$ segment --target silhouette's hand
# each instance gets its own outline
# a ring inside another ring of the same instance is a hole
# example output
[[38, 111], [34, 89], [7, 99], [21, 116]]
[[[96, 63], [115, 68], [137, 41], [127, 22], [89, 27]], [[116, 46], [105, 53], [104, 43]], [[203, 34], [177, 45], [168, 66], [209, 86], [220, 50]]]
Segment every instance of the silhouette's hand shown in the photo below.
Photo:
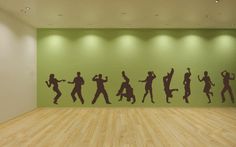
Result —
[[122, 71], [123, 76], [125, 73], [125, 71]]
[[63, 79], [62, 82], [63, 82], [67, 81]]
[[109, 77], [106, 76], [105, 78], [107, 79]]
[[140, 79], [138, 82], [142, 82]]

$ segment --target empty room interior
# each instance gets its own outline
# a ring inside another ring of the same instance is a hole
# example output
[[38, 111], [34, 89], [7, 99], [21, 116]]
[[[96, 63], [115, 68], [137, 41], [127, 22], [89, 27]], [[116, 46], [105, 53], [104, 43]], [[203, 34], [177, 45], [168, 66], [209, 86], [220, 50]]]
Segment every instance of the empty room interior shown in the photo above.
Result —
[[0, 0], [0, 147], [163, 147], [231, 147], [236, 146], [236, 110], [235, 106], [236, 86], [235, 76], [236, 68], [236, 0], [230, 0]]

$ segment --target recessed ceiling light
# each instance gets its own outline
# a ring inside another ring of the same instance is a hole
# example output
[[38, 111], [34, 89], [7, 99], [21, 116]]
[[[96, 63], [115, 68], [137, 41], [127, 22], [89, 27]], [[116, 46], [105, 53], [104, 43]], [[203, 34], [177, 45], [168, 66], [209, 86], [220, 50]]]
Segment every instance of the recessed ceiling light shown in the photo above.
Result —
[[214, 1], [217, 3], [218, 3], [221, 1], [219, 0]]
[[29, 7], [24, 8], [27, 10], [28, 10], [32, 9]]

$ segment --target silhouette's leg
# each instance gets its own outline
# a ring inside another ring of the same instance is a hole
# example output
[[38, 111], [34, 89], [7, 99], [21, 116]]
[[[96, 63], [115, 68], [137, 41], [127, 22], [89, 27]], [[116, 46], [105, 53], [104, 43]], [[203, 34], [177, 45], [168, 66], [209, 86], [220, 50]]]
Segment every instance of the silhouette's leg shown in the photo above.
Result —
[[54, 103], [53, 101], [54, 104], [59, 104], [57, 102], [59, 98], [62, 94], [59, 89], [54, 89], [54, 90], [57, 94], [54, 99]]
[[144, 103], [146, 97], [148, 93], [148, 91], [149, 90], [145, 89], [145, 93], [143, 97], [142, 103]]
[[133, 95], [132, 98], [133, 99], [132, 103], [133, 105], [136, 101], [135, 95]]
[[151, 102], [154, 103], [155, 103], [153, 99], [153, 94], [152, 89], [149, 89], [150, 91]]
[[232, 88], [229, 86], [228, 90], [231, 98], [232, 103], [234, 103], [234, 94], [233, 96]]
[[103, 88], [102, 93], [104, 96], [105, 100], [107, 104], [112, 104], [109, 102], [108, 95], [105, 89], [104, 90]]
[[224, 95], [227, 90], [227, 89], [228, 88], [224, 87], [221, 92], [222, 102], [223, 104], [225, 101], [225, 95]]
[[125, 85], [124, 87], [125, 84], [124, 81], [121, 85], [121, 86], [116, 95], [117, 96], [121, 95], [123, 90], [124, 90]]
[[169, 100], [169, 98], [166, 94], [166, 102], [169, 103], [170, 103]]
[[76, 96], [75, 98], [76, 91], [77, 93], [76, 88], [74, 88], [71, 93], [71, 95], [74, 103], [77, 99]]
[[84, 104], [84, 100], [82, 96], [81, 89], [77, 92], [77, 94], [82, 104]]
[[95, 94], [93, 101], [92, 99], [92, 104], [94, 104], [99, 96], [101, 92], [101, 91], [97, 89], [96, 93]]
[[211, 101], [209, 93], [206, 93], [206, 95], [208, 99], [208, 103], [211, 103]]
[[119, 101], [122, 101], [124, 95], [123, 94], [122, 92], [120, 95], [119, 93], [120, 97]]

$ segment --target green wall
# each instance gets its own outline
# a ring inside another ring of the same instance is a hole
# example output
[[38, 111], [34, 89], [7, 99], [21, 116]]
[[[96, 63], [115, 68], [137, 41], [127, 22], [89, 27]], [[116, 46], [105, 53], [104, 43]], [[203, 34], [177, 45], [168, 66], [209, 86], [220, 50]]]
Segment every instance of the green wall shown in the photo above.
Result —
[[[132, 106], [147, 107], [170, 106], [204, 106], [208, 107], [215, 106], [236, 106], [232, 104], [228, 95], [225, 103], [221, 104], [221, 99], [220, 92], [223, 87], [222, 79], [220, 72], [225, 69], [236, 74], [236, 30], [180, 30], [176, 29], [170, 30], [146, 29], [38, 29], [37, 60], [37, 91], [38, 107], [48, 106], [57, 107], [63, 106], [68, 107], [80, 107], [85, 106], [90, 107], [107, 106], [111, 107], [116, 106]], [[85, 100], [85, 104], [81, 106], [80, 101], [73, 103], [70, 94], [74, 86], [66, 83], [68, 82], [60, 83], [59, 87], [62, 92], [62, 96], [59, 100], [59, 106], [52, 103], [55, 93], [44, 84], [50, 73], [54, 73], [58, 79], [72, 80], [76, 75], [76, 71], [80, 71], [85, 81], [82, 91]], [[122, 102], [118, 102], [119, 97], [115, 96], [123, 80], [121, 74], [121, 70], [125, 70], [136, 95], [137, 102], [133, 105], [124, 100]], [[106, 105], [103, 96], [100, 97], [95, 105], [90, 105], [96, 90], [96, 83], [91, 80], [94, 75], [99, 73], [108, 76], [109, 82], [105, 84], [112, 105]], [[144, 80], [149, 70], [156, 72], [157, 78], [153, 83], [154, 96], [155, 104], [152, 104], [148, 95], [144, 104], [141, 103], [144, 92], [144, 84], [137, 81]], [[216, 85], [213, 89], [214, 95], [212, 104], [207, 104], [208, 100], [202, 91], [204, 84], [199, 82], [196, 77], [199, 73], [202, 77], [204, 70], [207, 70], [212, 80]], [[172, 80], [171, 87], [175, 88], [179, 88], [179, 92], [174, 93], [174, 97], [170, 100], [171, 104], [165, 103], [165, 94], [163, 88], [162, 78], [169, 71], [172, 66], [176, 70]], [[191, 86], [192, 94], [189, 98], [191, 104], [185, 104], [182, 98], [184, 94], [183, 77], [187, 67], [190, 67], [192, 72], [191, 80]], [[231, 81], [234, 95], [236, 96], [236, 81]]]

